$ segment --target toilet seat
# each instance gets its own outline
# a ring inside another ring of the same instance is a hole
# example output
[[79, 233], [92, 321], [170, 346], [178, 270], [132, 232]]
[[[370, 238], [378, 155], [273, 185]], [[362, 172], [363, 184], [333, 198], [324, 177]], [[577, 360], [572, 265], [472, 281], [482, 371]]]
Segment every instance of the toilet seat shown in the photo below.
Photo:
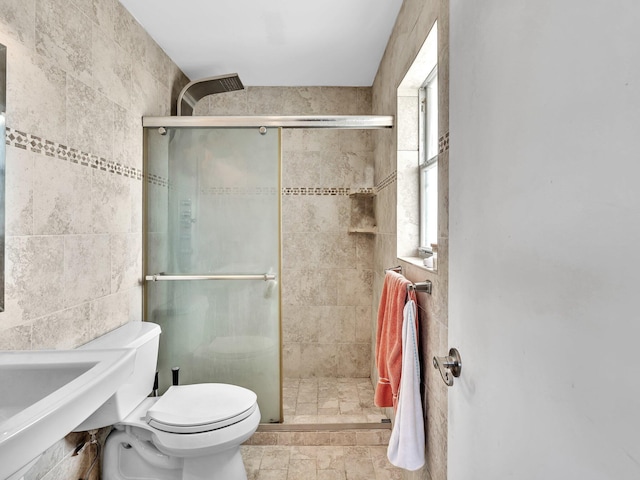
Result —
[[208, 383], [170, 387], [167, 391], [146, 413], [146, 423], [153, 428], [164, 432], [185, 434], [206, 432], [227, 427], [250, 417], [257, 408], [257, 397], [255, 393], [245, 388], [233, 385]]

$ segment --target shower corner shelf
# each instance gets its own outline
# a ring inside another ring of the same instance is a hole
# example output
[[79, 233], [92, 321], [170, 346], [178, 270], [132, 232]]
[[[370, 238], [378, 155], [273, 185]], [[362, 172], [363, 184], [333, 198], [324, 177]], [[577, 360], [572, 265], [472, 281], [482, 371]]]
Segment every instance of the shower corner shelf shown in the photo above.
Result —
[[348, 231], [350, 233], [375, 234], [377, 231], [375, 218], [374, 203], [373, 199], [376, 195], [374, 188], [362, 188], [348, 194], [351, 201], [351, 219]]
[[377, 227], [373, 226], [374, 227], [354, 228], [349, 228], [348, 231], [350, 233], [358, 233], [369, 234], [373, 234], [377, 233]]

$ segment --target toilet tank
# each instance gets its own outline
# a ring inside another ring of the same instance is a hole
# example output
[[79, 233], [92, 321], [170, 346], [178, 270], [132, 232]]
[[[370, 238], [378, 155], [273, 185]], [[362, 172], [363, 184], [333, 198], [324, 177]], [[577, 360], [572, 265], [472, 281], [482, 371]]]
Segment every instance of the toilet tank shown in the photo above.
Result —
[[100, 428], [118, 423], [122, 420], [149, 395], [153, 388], [158, 353], [159, 337], [161, 330], [159, 325], [148, 322], [133, 322], [124, 325], [83, 345], [80, 349], [135, 348], [136, 352], [134, 371], [127, 381], [95, 412], [73, 431], [83, 431]]

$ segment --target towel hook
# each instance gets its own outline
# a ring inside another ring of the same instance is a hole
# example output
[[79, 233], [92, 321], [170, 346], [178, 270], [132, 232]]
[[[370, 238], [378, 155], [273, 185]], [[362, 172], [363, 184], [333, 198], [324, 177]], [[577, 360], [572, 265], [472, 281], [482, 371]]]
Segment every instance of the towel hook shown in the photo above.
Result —
[[461, 373], [461, 358], [457, 348], [451, 348], [449, 351], [449, 355], [445, 357], [433, 357], [433, 364], [434, 368], [438, 369], [445, 384], [450, 387], [453, 386], [453, 377], [459, 377]]

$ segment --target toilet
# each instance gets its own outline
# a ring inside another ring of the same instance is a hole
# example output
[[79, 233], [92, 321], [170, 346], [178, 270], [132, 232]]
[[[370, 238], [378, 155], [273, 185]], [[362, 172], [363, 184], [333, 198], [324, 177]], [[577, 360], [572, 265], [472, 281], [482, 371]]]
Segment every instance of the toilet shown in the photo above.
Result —
[[161, 397], [148, 397], [153, 387], [161, 327], [149, 322], [136, 322], [127, 324], [84, 345], [82, 349], [134, 348], [137, 352], [134, 370], [128, 381], [92, 415], [74, 430], [83, 431], [114, 425], [114, 429], [107, 438], [102, 465], [102, 478], [110, 480], [150, 479], [165, 480], [246, 480], [247, 476], [240, 452], [240, 445], [255, 432], [261, 419], [256, 394], [250, 390], [234, 385], [215, 383], [173, 386]]

